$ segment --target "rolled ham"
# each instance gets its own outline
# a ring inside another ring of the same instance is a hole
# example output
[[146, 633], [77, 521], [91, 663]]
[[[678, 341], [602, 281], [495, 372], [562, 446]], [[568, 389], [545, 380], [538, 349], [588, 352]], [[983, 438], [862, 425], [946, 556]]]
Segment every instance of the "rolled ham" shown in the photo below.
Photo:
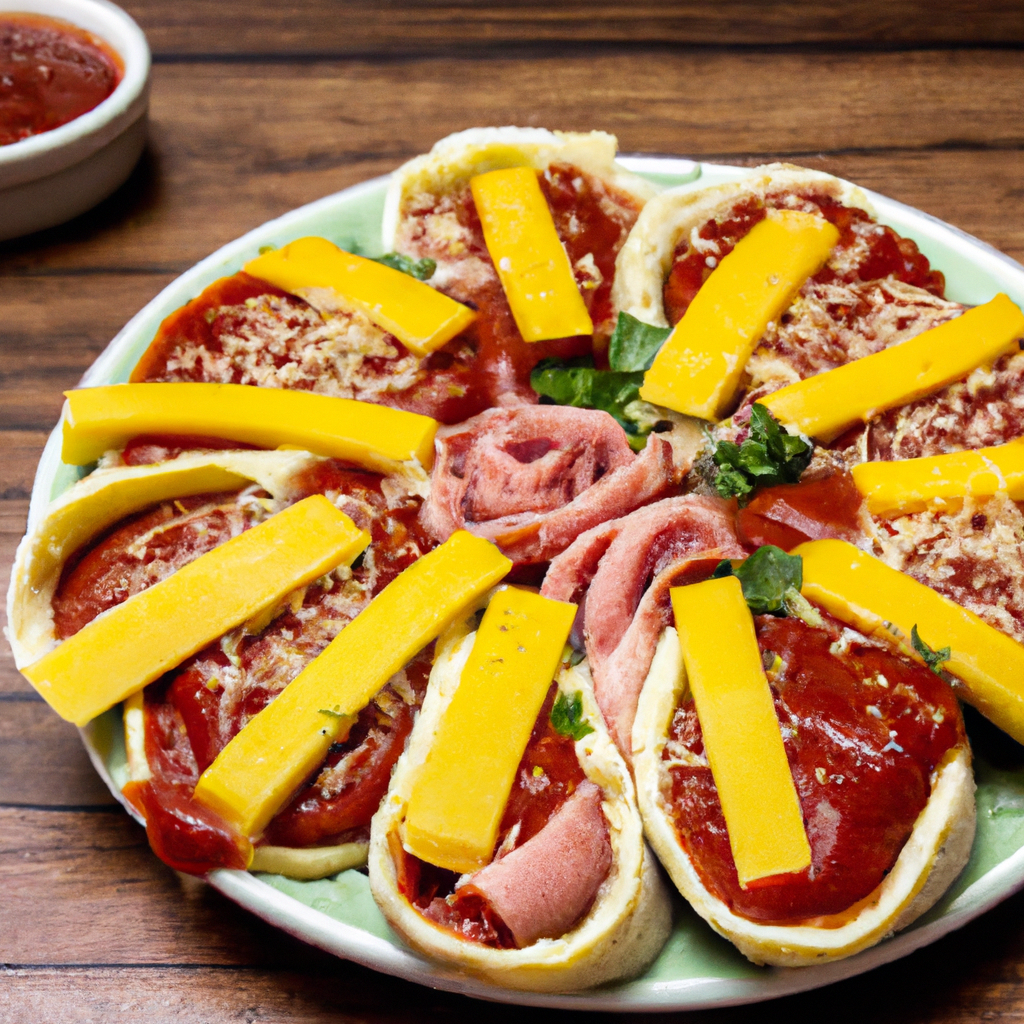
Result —
[[438, 430], [430, 497], [421, 510], [422, 526], [440, 542], [460, 528], [491, 540], [519, 564], [532, 564], [552, 559], [584, 531], [670, 494], [687, 467], [674, 466], [671, 445], [653, 434], [640, 456], [632, 453], [623, 429], [606, 412], [548, 405], [524, 406], [489, 410], [461, 424]]
[[512, 852], [472, 875], [466, 884], [484, 897], [508, 927], [520, 949], [542, 938], [556, 938], [566, 933], [589, 909], [612, 864], [612, 854], [608, 827], [601, 808], [602, 796], [600, 788], [590, 781], [584, 781], [537, 834]]
[[578, 637], [580, 624], [594, 682], [595, 695], [613, 739], [627, 761], [631, 759], [631, 734], [639, 694], [651, 665], [659, 635], [671, 623], [670, 588], [708, 576], [720, 559], [745, 557], [736, 535], [732, 505], [718, 498], [688, 495], [660, 501], [586, 532], [552, 561], [541, 590], [546, 597], [580, 603], [582, 623], [578, 617], [574, 632]]

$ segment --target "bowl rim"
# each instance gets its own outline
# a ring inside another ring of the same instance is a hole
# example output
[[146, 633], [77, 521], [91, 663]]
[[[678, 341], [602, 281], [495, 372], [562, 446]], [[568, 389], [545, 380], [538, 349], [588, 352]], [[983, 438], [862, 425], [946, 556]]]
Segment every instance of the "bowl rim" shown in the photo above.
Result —
[[0, 0], [0, 19], [5, 13], [34, 14], [65, 20], [100, 37], [120, 56], [124, 64], [124, 74], [114, 91], [93, 109], [52, 130], [0, 147], [0, 188], [12, 187], [56, 173], [85, 159], [114, 139], [146, 112], [151, 66], [151, 54], [145, 35], [130, 15], [109, 0]]

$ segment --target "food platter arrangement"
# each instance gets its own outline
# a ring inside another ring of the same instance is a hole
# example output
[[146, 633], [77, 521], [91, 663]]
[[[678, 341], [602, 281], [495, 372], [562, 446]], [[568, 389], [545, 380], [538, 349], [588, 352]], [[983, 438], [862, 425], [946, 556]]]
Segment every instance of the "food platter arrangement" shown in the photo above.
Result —
[[182, 276], [127, 325], [72, 393], [42, 458], [7, 601], [17, 666], [59, 715], [79, 726], [95, 766], [169, 866], [206, 880], [268, 921], [341, 956], [425, 984], [501, 1001], [592, 1009], [678, 1009], [754, 1001], [826, 984], [899, 957], [965, 923], [1024, 883], [1024, 620], [1024, 354], [1024, 268], [952, 227], [826, 174], [782, 164], [750, 169], [617, 154], [613, 136], [505, 128], [459, 132], [393, 173], [292, 212], [229, 245]]

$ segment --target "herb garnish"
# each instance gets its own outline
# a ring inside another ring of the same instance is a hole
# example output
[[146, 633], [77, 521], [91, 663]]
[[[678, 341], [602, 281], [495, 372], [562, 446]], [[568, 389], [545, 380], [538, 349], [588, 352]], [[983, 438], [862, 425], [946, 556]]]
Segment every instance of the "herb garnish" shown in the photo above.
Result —
[[620, 312], [614, 331], [609, 342], [609, 364], [612, 370], [623, 371], [646, 371], [652, 366], [655, 356], [671, 332], [671, 328], [658, 327], [645, 323], [625, 312]]
[[582, 694], [578, 690], [570, 697], [560, 690], [550, 713], [550, 720], [555, 731], [561, 735], [571, 737], [576, 742], [595, 730], [583, 720]]
[[932, 672], [939, 676], [943, 675], [941, 666], [951, 658], [951, 650], [949, 646], [939, 649], [933, 649], [920, 637], [916, 623], [911, 629], [911, 640], [914, 649]]
[[432, 277], [436, 269], [436, 261], [430, 258], [414, 259], [408, 256], [395, 252], [372, 258], [372, 260], [411, 276], [421, 281], [425, 281]]
[[711, 577], [718, 578], [734, 575], [740, 580], [744, 597], [753, 614], [769, 614], [784, 617], [792, 613], [787, 604], [798, 597], [802, 583], [802, 557], [795, 555], [790, 555], [773, 545], [764, 545], [735, 568], [727, 559], [720, 562]]
[[556, 404], [602, 410], [613, 416], [627, 434], [632, 448], [637, 451], [644, 447], [647, 435], [661, 424], [671, 425], [664, 411], [640, 399], [639, 390], [643, 382], [645, 370], [649, 367], [670, 329], [654, 327], [621, 312], [609, 345], [609, 370], [595, 369], [592, 357], [585, 356], [567, 360], [549, 359], [541, 360], [531, 373], [530, 384], [538, 394]]
[[743, 505], [755, 489], [785, 483], [796, 483], [812, 459], [814, 447], [810, 440], [802, 436], [787, 433], [763, 405], [755, 402], [751, 408], [749, 437], [739, 445], [729, 441], [717, 441], [713, 454], [713, 462], [720, 468], [714, 479], [715, 489], [722, 498], [737, 497]]

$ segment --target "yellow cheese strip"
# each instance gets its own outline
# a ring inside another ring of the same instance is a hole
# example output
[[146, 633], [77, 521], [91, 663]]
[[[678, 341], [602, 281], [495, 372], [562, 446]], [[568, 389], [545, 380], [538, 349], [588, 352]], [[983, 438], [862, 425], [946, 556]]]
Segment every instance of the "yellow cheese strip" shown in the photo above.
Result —
[[379, 263], [344, 251], [324, 238], [306, 237], [245, 263], [244, 272], [307, 300], [317, 309], [323, 305], [316, 292], [326, 291], [361, 310], [376, 324], [393, 335], [416, 355], [424, 356], [439, 348], [469, 326], [476, 317], [475, 312], [412, 276]]
[[670, 590], [688, 680], [703, 735], [705, 749], [719, 795], [741, 887], [771, 876], [801, 872], [811, 865], [811, 853], [796, 789], [788, 762], [769, 684], [765, 675], [751, 615], [738, 578], [728, 577]]
[[161, 581], [101, 615], [22, 672], [60, 716], [80, 726], [170, 670], [215, 639], [230, 631], [291, 591], [306, 584], [344, 562], [349, 563], [366, 547], [370, 537], [321, 495], [314, 494], [203, 555]]
[[769, 210], [765, 219], [754, 226], [709, 276], [657, 355], [640, 388], [640, 397], [649, 402], [707, 420], [719, 420], [732, 405], [743, 369], [771, 321], [779, 319], [805, 281], [821, 268], [839, 237], [839, 231], [824, 218], [799, 211]]
[[488, 249], [521, 335], [529, 342], [592, 334], [593, 324], [577, 286], [569, 259], [557, 233], [551, 212], [540, 188], [535, 171], [526, 166], [492, 171], [471, 179], [470, 185]]
[[783, 423], [826, 443], [859, 422], [865, 422], [885, 411], [926, 396], [965, 376], [979, 366], [991, 364], [1024, 336], [1024, 314], [1006, 295], [1000, 294], [987, 303], [897, 345], [785, 387], [759, 400]]
[[394, 471], [402, 461], [418, 460], [426, 469], [432, 464], [434, 435], [439, 423], [429, 417], [385, 406], [304, 391], [231, 384], [179, 382], [123, 384], [66, 391], [62, 460], [71, 465], [90, 464], [106, 451], [123, 447], [130, 438], [145, 434], [195, 435], [220, 438], [270, 449], [287, 446], [350, 461], [380, 472]]
[[513, 564], [490, 543], [461, 530], [400, 574], [262, 711], [231, 740], [197, 782], [194, 797], [216, 811], [243, 835], [256, 836], [322, 759], [339, 732], [414, 655], [432, 641], [469, 605], [505, 576]]
[[901, 643], [909, 646], [912, 627], [916, 625], [921, 639], [935, 650], [949, 646], [952, 654], [943, 667], [964, 682], [964, 691], [959, 694], [1019, 742], [1024, 742], [1024, 647], [968, 610], [842, 540], [818, 540], [799, 545], [792, 553], [803, 558], [803, 594], [834, 616], [866, 634], [880, 634], [889, 638], [896, 635], [890, 625], [899, 631]]
[[882, 517], [893, 517], [927, 509], [937, 510], [958, 506], [965, 497], [988, 497], [1002, 491], [1015, 501], [1024, 500], [1024, 437], [1006, 444], [975, 450], [893, 462], [866, 462], [853, 467], [852, 474], [871, 514]]
[[510, 587], [493, 596], [478, 631], [458, 687], [440, 722], [428, 755], [416, 777], [407, 805], [403, 838], [406, 849], [415, 856], [437, 866], [462, 873], [473, 872], [491, 861], [501, 819], [522, 757], [556, 671], [576, 613], [576, 606]]

